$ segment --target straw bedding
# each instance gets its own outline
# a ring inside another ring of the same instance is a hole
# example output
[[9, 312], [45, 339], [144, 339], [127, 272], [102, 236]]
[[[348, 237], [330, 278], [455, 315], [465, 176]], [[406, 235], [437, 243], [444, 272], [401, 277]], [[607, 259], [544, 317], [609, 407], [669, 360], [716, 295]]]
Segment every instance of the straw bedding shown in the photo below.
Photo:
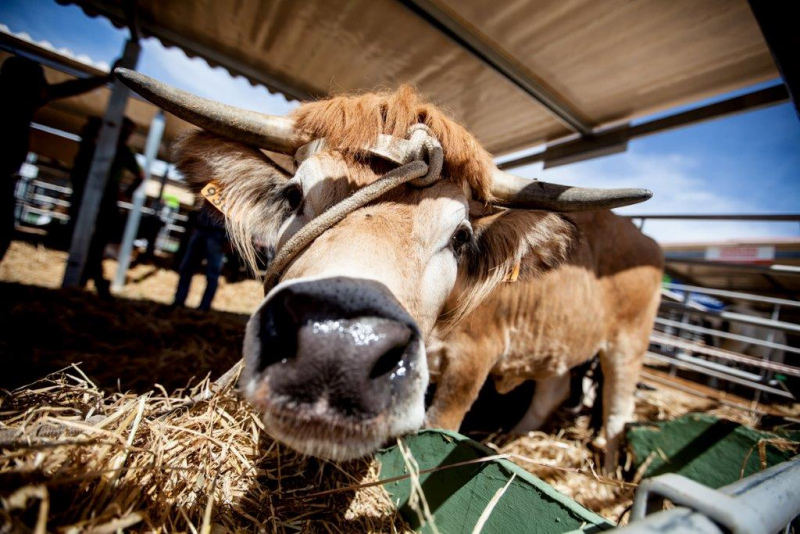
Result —
[[[100, 302], [91, 291], [58, 291], [66, 254], [15, 242], [0, 267], [0, 356], [8, 372], [0, 373], [0, 387], [9, 390], [0, 397], [0, 531], [114, 532], [118, 530], [183, 532], [390, 532], [407, 530], [380, 485], [357, 490], [352, 487], [378, 479], [378, 465], [367, 460], [337, 464], [300, 456], [274, 442], [265, 433], [254, 410], [229, 390], [215, 391], [209, 384], [239, 358], [246, 314], [255, 308], [261, 295], [257, 282], [222, 283], [212, 313], [168, 309], [177, 280], [175, 273], [143, 265], [133, 270], [120, 297], [111, 302]], [[491, 435], [482, 440], [574, 499], [613, 521], [629, 506], [635, 484], [623, 483], [622, 469], [609, 479], [595, 475], [592, 468], [600, 462], [600, 447], [588, 424], [589, 416], [558, 416], [542, 431], [522, 437]], [[752, 415], [660, 386], [657, 390], [638, 392], [637, 420], [660, 421], [692, 411], [707, 411], [750, 424], [757, 422]], [[197, 280], [190, 295], [189, 305], [198, 302], [204, 284]], [[350, 488], [324, 496], [313, 495], [332, 488]], [[107, 277], [113, 272], [114, 262], [106, 261]]]

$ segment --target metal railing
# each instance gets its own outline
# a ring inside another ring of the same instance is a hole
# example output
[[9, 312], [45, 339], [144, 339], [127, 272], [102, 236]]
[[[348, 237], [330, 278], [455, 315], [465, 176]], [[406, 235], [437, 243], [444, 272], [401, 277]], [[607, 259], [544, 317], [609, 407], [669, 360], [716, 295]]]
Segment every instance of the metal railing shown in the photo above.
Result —
[[[637, 488], [631, 512], [630, 525], [616, 530], [628, 534], [728, 533], [745, 534], [763, 534], [781, 532], [790, 532], [791, 523], [800, 513], [800, 494], [797, 490], [800, 485], [800, 455], [716, 490], [676, 474], [667, 474], [645, 480]], [[675, 507], [669, 510], [646, 515], [654, 500], [669, 499]]]
[[[764, 393], [787, 399], [796, 399], [781, 380], [774, 379], [776, 375], [800, 377], [800, 367], [772, 360], [777, 354], [800, 354], [800, 349], [785, 342], [776, 342], [777, 332], [800, 333], [800, 325], [780, 320], [781, 308], [800, 308], [800, 302], [733, 291], [711, 289], [674, 283], [664, 283], [662, 290], [663, 299], [651, 338], [651, 346], [645, 361], [657, 365], [668, 365], [673, 376], [679, 369], [701, 374], [710, 378], [715, 387], [719, 380], [754, 390], [756, 401]], [[696, 300], [695, 295], [704, 295], [740, 302], [748, 302], [769, 306], [773, 309], [769, 317], [726, 310], [713, 309]], [[756, 326], [762, 337], [757, 337], [726, 331], [706, 325], [691, 324], [699, 318]], [[720, 338], [760, 348], [765, 354], [765, 359], [724, 349], [714, 345]]]
[[[70, 199], [73, 192], [72, 188], [46, 182], [39, 179], [20, 180], [15, 194], [18, 212], [17, 219], [26, 224], [36, 224], [29, 215], [46, 216], [67, 223], [71, 218], [69, 214], [65, 212], [71, 205]], [[157, 238], [157, 249], [169, 252], [174, 252], [180, 240], [180, 235], [186, 232], [186, 228], [182, 223], [188, 222], [188, 217], [180, 213], [172, 213], [164, 226], [167, 235]], [[117, 201], [118, 208], [128, 211], [132, 209], [132, 204], [125, 201]], [[151, 208], [143, 207], [142, 212], [149, 215], [155, 215], [156, 211]]]

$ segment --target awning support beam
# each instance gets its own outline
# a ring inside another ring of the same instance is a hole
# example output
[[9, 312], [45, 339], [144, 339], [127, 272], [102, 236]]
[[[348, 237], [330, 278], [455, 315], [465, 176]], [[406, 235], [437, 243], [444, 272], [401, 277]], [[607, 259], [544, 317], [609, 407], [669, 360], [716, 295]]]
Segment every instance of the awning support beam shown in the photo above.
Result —
[[398, 0], [405, 6], [479, 59], [532, 97], [569, 128], [583, 135], [592, 134], [593, 125], [577, 111], [564, 102], [540, 81], [536, 79], [525, 69], [506, 54], [502, 49], [452, 14], [430, 0]]
[[712, 120], [743, 112], [783, 103], [789, 100], [789, 95], [783, 83], [760, 90], [712, 104], [636, 125], [608, 130], [591, 136], [548, 146], [545, 151], [503, 162], [498, 164], [499, 169], [506, 170], [542, 161], [553, 164], [558, 161], [565, 162], [588, 158], [580, 158], [590, 153], [600, 152], [626, 143], [632, 139], [666, 131], [705, 121]]

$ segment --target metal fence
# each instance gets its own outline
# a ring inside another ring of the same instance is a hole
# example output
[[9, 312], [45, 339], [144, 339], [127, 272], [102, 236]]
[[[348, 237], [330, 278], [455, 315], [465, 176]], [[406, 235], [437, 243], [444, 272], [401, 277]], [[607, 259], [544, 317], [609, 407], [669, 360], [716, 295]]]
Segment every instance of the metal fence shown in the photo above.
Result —
[[[68, 224], [70, 220], [69, 209], [71, 205], [72, 191], [71, 187], [48, 182], [41, 179], [20, 177], [15, 188], [15, 196], [16, 202], [15, 215], [17, 224], [32, 227], [40, 227], [52, 224]], [[141, 212], [146, 215], [159, 216], [164, 224], [156, 239], [155, 250], [171, 253], [177, 252], [181, 239], [181, 235], [185, 233], [188, 217], [177, 210], [163, 210], [158, 213], [150, 207], [144, 207]], [[117, 207], [129, 213], [133, 206], [130, 202], [118, 201]]]
[[[800, 309], [800, 302], [791, 300], [673, 283], [663, 283], [662, 302], [656, 321], [645, 363], [653, 366], [666, 367], [673, 376], [682, 371], [704, 376], [711, 386], [719, 388], [732, 386], [752, 390], [755, 400], [760, 400], [765, 393], [777, 399], [798, 400], [787, 384], [788, 380], [800, 378], [800, 367], [795, 365], [800, 349], [786, 341], [786, 334], [800, 334], [800, 325], [780, 319], [782, 310], [789, 308]], [[769, 311], [726, 307], [718, 309], [703, 303], [701, 296], [717, 298], [723, 303], [751, 303]], [[729, 350], [723, 345], [737, 345], [739, 350]], [[734, 325], [744, 325], [739, 334]]]

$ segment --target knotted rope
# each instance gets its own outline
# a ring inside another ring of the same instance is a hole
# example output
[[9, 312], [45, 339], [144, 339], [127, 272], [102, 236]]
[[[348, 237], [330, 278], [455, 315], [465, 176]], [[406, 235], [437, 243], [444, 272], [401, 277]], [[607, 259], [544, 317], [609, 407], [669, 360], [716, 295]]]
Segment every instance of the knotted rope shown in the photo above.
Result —
[[[267, 270], [264, 281], [264, 291], [266, 295], [277, 284], [284, 270], [294, 258], [312, 242], [326, 231], [342, 221], [347, 215], [377, 199], [398, 186], [409, 182], [416, 187], [427, 187], [439, 179], [443, 163], [443, 154], [441, 145], [425, 125], [417, 124], [408, 129], [408, 139], [391, 138], [398, 140], [391, 145], [391, 160], [400, 163], [401, 166], [387, 173], [375, 182], [360, 189], [313, 219], [288, 240], [277, 253]], [[380, 145], [380, 150], [373, 150], [370, 146], [366, 150], [382, 157], [387, 157], [387, 147], [385, 142]], [[320, 151], [325, 145], [317, 140], [312, 142], [314, 151]], [[303, 150], [304, 159], [314, 154], [309, 150]]]

